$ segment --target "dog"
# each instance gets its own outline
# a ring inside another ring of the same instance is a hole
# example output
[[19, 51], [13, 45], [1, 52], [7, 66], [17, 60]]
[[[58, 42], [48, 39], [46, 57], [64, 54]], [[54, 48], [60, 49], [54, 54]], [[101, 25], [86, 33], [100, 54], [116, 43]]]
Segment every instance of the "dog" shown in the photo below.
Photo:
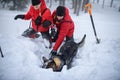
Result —
[[53, 71], [60, 72], [65, 64], [66, 66], [67, 64], [67, 69], [70, 69], [71, 68], [71, 64], [73, 60], [73, 59], [76, 55], [78, 50], [78, 48], [83, 46], [85, 42], [86, 34], [85, 34], [81, 41], [78, 43], [77, 43], [73, 41], [68, 41], [64, 43], [66, 44], [63, 44], [58, 53], [58, 54], [53, 56], [52, 58], [48, 59], [46, 57], [42, 57], [43, 61], [43, 65], [42, 68], [47, 68], [45, 69], [50, 68], [54, 69], [53, 70]]

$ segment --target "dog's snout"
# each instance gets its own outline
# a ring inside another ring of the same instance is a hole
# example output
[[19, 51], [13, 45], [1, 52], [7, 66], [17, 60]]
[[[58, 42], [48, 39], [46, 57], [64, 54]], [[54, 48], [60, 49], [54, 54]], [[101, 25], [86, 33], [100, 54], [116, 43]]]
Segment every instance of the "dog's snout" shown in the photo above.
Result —
[[51, 60], [46, 61], [43, 65], [42, 68], [51, 68], [51, 66], [50, 66], [53, 61]]
[[47, 63], [44, 63], [42, 67], [43, 68], [47, 68]]

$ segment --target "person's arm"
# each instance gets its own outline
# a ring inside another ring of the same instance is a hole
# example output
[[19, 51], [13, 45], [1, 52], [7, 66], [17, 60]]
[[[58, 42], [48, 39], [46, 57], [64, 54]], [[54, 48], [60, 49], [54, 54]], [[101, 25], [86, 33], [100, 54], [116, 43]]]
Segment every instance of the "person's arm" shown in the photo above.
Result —
[[46, 20], [51, 20], [52, 22], [51, 12], [48, 8], [47, 10], [45, 10], [42, 16], [42, 22], [44, 22]]
[[69, 24], [68, 26], [66, 23], [64, 23], [61, 25], [61, 29], [59, 33], [58, 38], [53, 48], [53, 50], [56, 50], [56, 52], [64, 40], [64, 38], [65, 38], [67, 34], [69, 29], [68, 28]]
[[31, 19], [32, 15], [31, 17], [31, 13], [34, 11], [32, 11], [33, 7], [31, 6], [29, 10], [25, 15], [24, 19], [27, 20]]

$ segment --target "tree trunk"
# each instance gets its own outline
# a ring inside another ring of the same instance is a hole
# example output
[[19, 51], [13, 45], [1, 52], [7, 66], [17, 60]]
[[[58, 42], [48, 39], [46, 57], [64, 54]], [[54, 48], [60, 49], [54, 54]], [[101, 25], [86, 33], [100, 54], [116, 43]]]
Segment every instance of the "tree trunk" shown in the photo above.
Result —
[[105, 0], [103, 0], [102, 8], [104, 8], [104, 6]]
[[74, 14], [76, 14], [77, 10], [77, 0], [74, 0]]
[[93, 3], [95, 3], [95, 0], [93, 0]]
[[120, 11], [120, 6], [119, 8], [119, 13]]
[[15, 10], [17, 3], [16, 5], [16, 0], [13, 0], [13, 7], [9, 8], [12, 10]]
[[49, 3], [49, 0], [45, 1], [48, 3]]
[[57, 0], [54, 1], [57, 2]]
[[65, 0], [59, 0], [59, 5], [61, 6], [65, 6]]
[[75, 4], [74, 1], [75, 0], [72, 0], [72, 9], [73, 9]]
[[83, 0], [82, 5], [82, 11], [84, 11], [85, 0]]
[[63, 6], [65, 6], [65, 0], [63, 0]]
[[113, 0], [111, 0], [110, 6], [111, 8], [113, 4]]
[[50, 0], [50, 6], [49, 6], [51, 9], [52, 5], [52, 1], [54, 0]]
[[97, 0], [97, 4], [99, 4], [99, 0]]
[[82, 0], [77, 0], [77, 16], [79, 16], [79, 13], [81, 8], [81, 4]]

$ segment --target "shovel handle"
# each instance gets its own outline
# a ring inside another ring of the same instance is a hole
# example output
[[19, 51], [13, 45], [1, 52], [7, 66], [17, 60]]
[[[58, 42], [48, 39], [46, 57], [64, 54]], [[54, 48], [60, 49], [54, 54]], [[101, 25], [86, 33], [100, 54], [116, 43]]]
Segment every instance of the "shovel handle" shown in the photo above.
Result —
[[89, 13], [91, 17], [92, 15], [92, 5], [93, 4], [89, 3], [84, 6], [85, 10], [87, 10]]

